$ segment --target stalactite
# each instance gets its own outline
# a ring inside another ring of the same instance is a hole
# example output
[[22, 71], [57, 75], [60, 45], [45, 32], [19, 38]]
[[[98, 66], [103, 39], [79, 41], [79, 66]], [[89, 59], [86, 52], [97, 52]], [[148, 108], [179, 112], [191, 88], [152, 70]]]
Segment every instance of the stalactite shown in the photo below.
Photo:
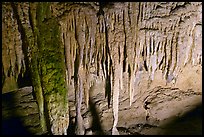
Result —
[[[129, 37], [129, 23], [131, 23], [128, 14], [129, 6], [128, 9], [124, 9], [123, 14], [123, 23], [124, 29], [123, 27], [124, 31], [123, 29], [124, 33], [124, 39], [125, 37], [124, 42], [124, 54], [123, 52], [124, 58], [124, 65], [123, 67], [126, 74], [127, 74], [128, 70], [128, 66], [129, 62], [128, 64], [129, 57], [128, 59], [129, 50], [128, 52]], [[125, 88], [126, 87], [128, 88], [128, 82], [126, 82]], [[128, 20], [124, 20], [127, 18], [128, 18]], [[124, 90], [128, 90], [129, 89], [124, 89]], [[129, 79], [126, 80], [128, 81]]]
[[74, 33], [76, 29], [74, 28], [76, 27], [75, 24], [75, 16], [73, 12], [71, 12], [72, 14], [71, 13], [72, 21], [71, 25], [72, 31], [72, 35], [70, 36], [71, 38], [71, 42], [70, 40], [71, 44], [70, 42], [71, 48], [71, 59], [70, 57], [71, 63], [71, 67], [72, 65], [71, 70], [71, 75], [74, 76], [74, 70], [75, 72], [74, 65], [74, 60], [76, 57], [76, 46], [75, 33]]
[[202, 48], [199, 44], [201, 41], [202, 34], [200, 30], [202, 30], [201, 25], [197, 24], [196, 26], [195, 24], [193, 36], [194, 40], [194, 48], [192, 56], [192, 64], [195, 65], [202, 64], [202, 57], [201, 59], [202, 55], [202, 50], [201, 50]]
[[[177, 37], [177, 32], [175, 32], [172, 38], [172, 47], [171, 54], [172, 52], [171, 66], [169, 75], [167, 77], [168, 82], [173, 81], [171, 80], [176, 79], [177, 75], [177, 72], [174, 70], [176, 70], [177, 62], [177, 39], [178, 35]], [[170, 76], [173, 78], [169, 79], [169, 77]]]
[[119, 135], [119, 133], [116, 127], [118, 122], [118, 112], [119, 96], [120, 88], [118, 75], [120, 75], [120, 68], [118, 64], [116, 65], [115, 66], [113, 77], [113, 115], [114, 121], [112, 129], [112, 135]]
[[123, 91], [123, 64], [121, 60], [120, 65], [120, 80], [119, 78], [120, 86], [120, 90]]
[[165, 70], [166, 70], [164, 74], [166, 79], [167, 79], [170, 72], [170, 70], [172, 63], [171, 65], [172, 59], [172, 39], [171, 41], [172, 37], [172, 34], [168, 35], [167, 39], [166, 54], [166, 58], [167, 56], [166, 61], [166, 66]]
[[14, 90], [23, 84], [25, 83], [21, 83], [21, 85], [19, 85], [18, 86], [17, 80], [18, 82], [19, 77], [24, 77], [24, 74], [26, 70], [27, 72], [26, 68], [24, 59], [25, 59], [23, 50], [22, 49], [22, 39], [21, 41], [22, 36], [21, 31], [18, 26], [18, 24], [19, 20], [17, 20], [16, 15], [17, 14], [15, 10], [15, 13], [12, 7], [12, 4], [8, 3], [4, 3], [2, 6], [2, 10], [3, 14], [2, 19], [2, 40], [3, 38], [2, 45], [3, 43], [2, 50], [2, 64], [4, 67], [4, 68], [3, 72], [6, 77], [5, 78], [4, 84], [6, 84], [7, 85], [2, 85], [3, 89], [2, 90], [7, 92], [10, 90]]
[[88, 50], [90, 50], [89, 46], [90, 44], [90, 38], [91, 40], [90, 35], [90, 33], [88, 23], [89, 22], [85, 21], [86, 23], [86, 32], [85, 30], [86, 34], [86, 40], [85, 51], [85, 55], [86, 53], [84, 60], [85, 60], [84, 63], [85, 61], [84, 68], [86, 72], [85, 73], [84, 88], [84, 90], [85, 102], [88, 109], [89, 103], [89, 91], [90, 85], [89, 87], [90, 83], [90, 77], [89, 79], [90, 75], [89, 77], [90, 73], [89, 71], [90, 65], [90, 61], [88, 57]]
[[[130, 105], [131, 105], [133, 93], [134, 92], [133, 89], [132, 85], [133, 81], [134, 71], [133, 73], [134, 69], [135, 59], [135, 53], [136, 49], [135, 47], [136, 35], [135, 28], [136, 26], [134, 25], [134, 21], [126, 20], [128, 22], [123, 21], [125, 26], [124, 31], [126, 39], [125, 43], [126, 45], [127, 57], [126, 61], [127, 59], [127, 66], [130, 68], [126, 69], [128, 71], [129, 69], [129, 79], [127, 83], [128, 84], [128, 88], [130, 101]], [[129, 11], [126, 11], [125, 9], [124, 14], [124, 19], [131, 15], [128, 14]], [[128, 19], [130, 19], [129, 17]]]
[[[42, 38], [33, 38], [32, 33], [34, 32], [38, 35], [46, 39], [55, 38], [54, 34], [45, 31], [41, 33], [42, 26], [38, 33], [35, 29], [36, 23], [32, 22], [31, 18], [38, 19], [38, 23], [42, 22], [46, 28], [45, 23], [49, 23], [54, 18], [61, 20], [61, 36], [63, 45], [65, 50], [66, 64], [66, 76], [67, 86], [75, 86], [76, 102], [77, 124], [76, 134], [84, 134], [84, 130], [83, 119], [81, 115], [81, 105], [84, 100], [87, 107], [89, 106], [89, 91], [93, 81], [92, 77], [105, 81], [105, 95], [108, 99], [108, 107], [110, 107], [112, 97], [113, 123], [112, 134], [119, 134], [117, 130], [119, 99], [120, 92], [129, 92], [130, 107], [135, 100], [135, 92], [139, 84], [141, 74], [146, 71], [149, 75], [150, 82], [153, 80], [157, 70], [161, 70], [166, 81], [170, 82], [177, 77], [181, 68], [191, 63], [194, 65], [202, 64], [202, 46], [200, 46], [201, 28], [202, 22], [196, 23], [196, 21], [190, 26], [185, 22], [195, 20], [200, 17], [189, 18], [193, 10], [193, 16], [198, 13], [192, 9], [188, 10], [184, 13], [179, 8], [177, 3], [120, 3], [114, 3], [112, 8], [103, 7], [104, 14], [97, 17], [98, 8], [95, 4], [75, 3], [62, 4], [58, 3], [51, 6], [51, 11], [46, 8], [38, 15], [28, 15], [29, 9], [26, 3], [17, 6], [19, 15], [22, 15], [19, 19], [27, 33], [28, 40], [27, 44], [35, 45], [34, 42]], [[14, 34], [8, 33], [8, 40], [3, 42], [7, 47], [2, 48], [3, 52], [6, 53], [2, 62], [3, 66], [4, 75], [17, 75], [25, 71], [25, 66], [24, 57], [18, 47], [22, 46], [24, 41], [16, 42], [24, 36], [14, 28]], [[36, 77], [37, 81], [34, 85], [34, 90], [38, 90], [38, 92], [51, 91], [53, 86], [42, 88], [58, 71], [49, 71], [50, 75], [46, 75], [48, 70], [42, 63], [47, 63], [50, 58], [46, 58], [42, 56], [48, 54], [43, 50], [52, 53], [52, 50], [47, 50], [42, 46], [47, 45], [52, 45], [53, 43], [47, 44], [46, 42], [42, 44], [39, 41], [38, 45], [39, 51], [44, 55], [37, 54], [37, 48], [31, 48], [33, 53], [31, 57], [37, 59], [32, 62], [34, 64], [40, 63], [41, 65], [32, 67], [37, 70], [32, 72], [37, 75], [44, 75], [41, 77]], [[52, 107], [49, 103], [58, 101], [57, 95], [50, 96], [46, 93], [45, 97], [47, 101], [49, 112], [50, 115], [58, 114], [55, 103]], [[9, 27], [16, 26], [17, 23], [10, 10], [8, 13], [4, 12], [9, 18], [3, 18], [3, 21], [13, 22], [6, 25]], [[52, 131], [60, 134], [64, 131], [58, 131], [59, 126], [55, 118], [51, 117]], [[41, 103], [40, 110], [41, 115], [44, 107]], [[38, 98], [43, 98], [42, 94], [38, 94]], [[184, 3], [180, 3], [186, 9]], [[42, 99], [37, 102], [43, 103]], [[45, 33], [49, 37], [44, 37]], [[127, 76], [127, 81], [123, 81]], [[16, 50], [13, 53], [12, 49]], [[50, 12], [53, 12], [52, 16]], [[15, 43], [13, 46], [11, 43]]]
[[162, 69], [161, 67], [162, 71], [164, 80], [165, 78], [166, 70], [166, 66], [167, 62], [166, 64], [167, 60], [166, 62], [167, 58], [166, 47], [167, 41], [165, 36], [163, 39], [163, 43], [162, 48], [164, 55], [162, 65]]
[[193, 43], [193, 39], [191, 35], [188, 39], [189, 40], [185, 43], [189, 43], [185, 45], [187, 45], [185, 57], [184, 63], [184, 67], [187, 63], [189, 63], [191, 59], [191, 52]]
[[147, 46], [146, 47], [146, 56], [147, 54], [146, 58], [146, 62], [149, 74], [150, 74], [150, 70], [151, 72], [150, 67], [150, 55], [151, 57], [150, 52], [150, 44], [149, 46], [150, 42], [149, 43], [150, 36], [148, 32], [146, 32], [145, 37], [146, 35], [145, 42]]
[[133, 73], [132, 75], [133, 71], [134, 70], [131, 70], [131, 74], [128, 75], [130, 75], [129, 86], [129, 93], [130, 103], [130, 107], [132, 105], [133, 97]]
[[83, 119], [81, 115], [81, 109], [83, 94], [83, 81], [85, 76], [84, 72], [85, 74], [83, 67], [81, 66], [79, 66], [78, 71], [77, 80], [78, 78], [77, 82], [78, 80], [76, 87], [77, 85], [76, 98], [76, 115], [77, 119], [75, 120], [77, 120], [76, 133], [78, 135], [84, 135], [85, 130], [84, 127], [83, 123]]

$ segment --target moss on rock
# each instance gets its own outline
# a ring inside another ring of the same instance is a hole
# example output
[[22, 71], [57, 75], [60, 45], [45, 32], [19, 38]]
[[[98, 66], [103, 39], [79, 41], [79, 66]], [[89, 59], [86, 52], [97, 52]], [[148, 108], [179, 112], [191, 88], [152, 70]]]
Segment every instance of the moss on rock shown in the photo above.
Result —
[[[63, 47], [59, 36], [60, 35], [60, 31], [58, 22], [56, 18], [52, 18], [49, 5], [51, 3], [39, 3], [37, 7], [36, 18], [37, 16], [37, 27], [38, 31], [37, 36], [37, 42], [39, 57], [39, 62], [38, 62], [41, 81], [43, 91], [44, 99], [46, 105], [45, 108], [48, 113], [49, 119], [52, 128], [53, 122], [53, 121], [57, 121], [58, 118], [51, 118], [57, 115], [59, 116], [59, 117], [68, 111], [67, 89], [65, 79], [65, 63], [64, 58], [65, 60]], [[58, 112], [56, 114], [56, 111], [60, 111]]]

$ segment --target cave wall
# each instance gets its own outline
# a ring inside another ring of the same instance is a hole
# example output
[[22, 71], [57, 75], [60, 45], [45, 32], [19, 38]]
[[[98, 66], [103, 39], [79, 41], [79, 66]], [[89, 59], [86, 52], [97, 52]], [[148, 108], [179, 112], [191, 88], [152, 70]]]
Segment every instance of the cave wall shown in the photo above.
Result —
[[[201, 85], [202, 79], [201, 75], [202, 71], [202, 48], [201, 7], [200, 3], [154, 3], [148, 2], [146, 3], [107, 3], [103, 8], [104, 14], [99, 15], [96, 11], [100, 10], [94, 4], [84, 7], [83, 4], [76, 6], [73, 4], [74, 9], [70, 6], [63, 12], [58, 9], [53, 10], [63, 17], [60, 21], [62, 28], [62, 41], [64, 42], [67, 60], [66, 60], [68, 72], [67, 79], [73, 83], [71, 79], [75, 72], [74, 59], [80, 56], [81, 61], [79, 68], [85, 74], [79, 73], [83, 79], [84, 95], [85, 102], [87, 102], [87, 88], [91, 88], [89, 81], [92, 75], [96, 76], [97, 82], [96, 87], [102, 85], [100, 89], [94, 91], [102, 92], [107, 99], [113, 110], [113, 119], [110, 115], [106, 117], [102, 118], [104, 122], [104, 127], [108, 129], [107, 123], [113, 124], [113, 129], [116, 127], [117, 123], [121, 125], [130, 117], [134, 118], [137, 115], [143, 117], [142, 122], [149, 114], [154, 117], [149, 123], [155, 123], [157, 119], [162, 120], [175, 114], [180, 113], [179, 109], [185, 106], [183, 103], [177, 103], [179, 110], [168, 114], [159, 113], [159, 107], [152, 109], [150, 113], [144, 109], [145, 99], [148, 95], [148, 90], [152, 96], [160, 96], [159, 94], [149, 91], [158, 86], [169, 88], [170, 87], [178, 88], [182, 91], [190, 92], [190, 88], [199, 95], [195, 97], [198, 101], [192, 101], [192, 104], [199, 104], [201, 100], [200, 92], [203, 90]], [[122, 112], [118, 114], [118, 109], [123, 106], [128, 106], [128, 104], [119, 106], [124, 99], [128, 99], [130, 107], [133, 102], [136, 109], [130, 110], [135, 112], [135, 116], [130, 112], [125, 116]], [[113, 130], [112, 133], [117, 135], [117, 130]], [[178, 95], [172, 92], [172, 98]], [[109, 121], [104, 119], [112, 119]], [[135, 120], [132, 121], [132, 125], [135, 121]], [[64, 15], [59, 14], [62, 12]], [[128, 123], [130, 126], [131, 121]], [[166, 95], [163, 100], [167, 97]]]
[[[3, 37], [3, 41], [8, 41], [7, 44], [3, 42], [3, 57], [4, 55], [8, 58], [4, 58], [3, 63], [3, 73], [5, 77], [8, 81], [4, 81], [1, 83], [8, 83], [5, 85], [3, 84], [3, 92], [10, 91], [23, 86], [29, 86], [33, 85], [33, 91], [35, 99], [37, 100], [40, 118], [40, 122], [43, 133], [47, 131], [54, 134], [63, 134], [60, 132], [66, 132], [64, 128], [67, 128], [69, 123], [68, 102], [67, 96], [68, 94], [67, 90], [67, 86], [65, 78], [65, 66], [64, 49], [60, 39], [59, 26], [56, 19], [54, 18], [47, 23], [44, 19], [50, 17], [49, 3], [16, 3], [3, 3], [2, 7], [3, 9], [3, 29], [3, 33], [5, 37]], [[9, 41], [6, 36], [7, 31], [9, 31], [10, 31], [9, 35], [15, 35], [11, 38], [17, 39]], [[24, 72], [27, 72], [28, 77], [24, 78]], [[26, 85], [23, 81], [31, 81]], [[64, 125], [63, 128], [59, 128], [59, 125]], [[14, 79], [12, 84], [10, 79]], [[14, 27], [12, 30], [11, 22]], [[15, 29], [14, 34], [11, 32]], [[17, 38], [21, 38], [18, 42]], [[8, 30], [7, 30], [6, 29], [8, 25]]]
[[[68, 85], [69, 95], [76, 94], [76, 99], [77, 127], [77, 134], [84, 134], [83, 119], [81, 116], [81, 105], [84, 101], [88, 108], [91, 93], [95, 95], [99, 92], [104, 94], [104, 98], [113, 111], [110, 123], [113, 127], [112, 134], [118, 134], [116, 127], [120, 122], [122, 118], [118, 112], [120, 108], [120, 103], [125, 97], [129, 100], [126, 106], [131, 106], [136, 102], [145, 101], [140, 96], [145, 95], [149, 89], [153, 89], [157, 86], [168, 87], [175, 87], [185, 91], [192, 90], [197, 93], [202, 91], [202, 76], [201, 78], [202, 68], [202, 4], [199, 2], [138, 2], [99, 3], [76, 2], [66, 3], [57, 2], [53, 3], [17, 3], [13, 4], [7, 3], [3, 3], [2, 8], [2, 39], [3, 43], [2, 50], [3, 57], [2, 62], [3, 69], [2, 73], [3, 93], [18, 88], [23, 83], [23, 79], [31, 72], [34, 89], [39, 93], [39, 104], [43, 104], [44, 96], [50, 111], [49, 115], [56, 116], [57, 121], [59, 114], [55, 112], [61, 108], [52, 109], [51, 101], [56, 107], [62, 98], [66, 100], [68, 94], [65, 90], [66, 85]], [[101, 89], [91, 91], [94, 86], [101, 86]], [[66, 127], [68, 124], [63, 125], [61, 121], [58, 126]], [[60, 135], [63, 131], [52, 131]], [[53, 93], [46, 96], [46, 92]], [[65, 106], [65, 113], [68, 113]], [[37, 67], [36, 68], [36, 64], [41, 64]]]

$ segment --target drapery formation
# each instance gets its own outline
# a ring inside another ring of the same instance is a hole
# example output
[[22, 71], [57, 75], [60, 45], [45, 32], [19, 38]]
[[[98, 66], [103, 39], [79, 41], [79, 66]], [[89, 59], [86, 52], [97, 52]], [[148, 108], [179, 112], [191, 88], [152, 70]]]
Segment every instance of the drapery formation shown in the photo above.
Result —
[[[142, 74], [148, 73], [149, 77], [149, 86], [154, 79], [154, 75], [156, 71], [161, 71], [167, 83], [176, 82], [179, 72], [187, 65], [193, 66], [202, 64], [202, 38], [201, 3], [177, 2], [162, 2], [158, 3], [144, 2], [133, 3], [129, 2], [121, 3], [106, 3], [100, 6], [97, 2], [89, 3], [83, 2], [79, 3], [19, 3], [13, 4], [7, 3], [3, 5], [3, 55], [3, 73], [5, 80], [11, 73], [16, 79], [21, 75], [29, 68], [32, 75], [32, 81], [42, 116], [42, 124], [45, 128], [44, 118], [47, 112], [53, 134], [66, 134], [66, 129], [68, 126], [68, 115], [67, 92], [66, 88], [73, 84], [75, 88], [75, 93], [77, 121], [76, 134], [84, 134], [83, 119], [81, 115], [81, 102], [85, 101], [88, 109], [89, 103], [89, 91], [94, 82], [93, 74], [105, 81], [105, 92], [108, 103], [112, 109], [114, 118], [112, 134], [119, 134], [117, 130], [119, 98], [121, 92], [129, 92], [130, 107], [134, 100], [134, 96]], [[10, 24], [5, 22], [11, 22], [16, 27], [14, 34], [8, 31]], [[13, 34], [15, 39], [10, 40]], [[16, 50], [7, 50], [11, 48]], [[11, 61], [8, 65], [8, 59]], [[103, 13], [99, 15], [99, 11]], [[15, 58], [8, 56], [14, 56]], [[7, 31], [9, 32], [6, 36]]]

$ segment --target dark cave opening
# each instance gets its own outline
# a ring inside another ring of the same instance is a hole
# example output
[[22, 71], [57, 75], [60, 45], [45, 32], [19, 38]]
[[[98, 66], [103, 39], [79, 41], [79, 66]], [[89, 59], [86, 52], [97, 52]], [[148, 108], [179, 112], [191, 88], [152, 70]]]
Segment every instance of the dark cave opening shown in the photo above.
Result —
[[20, 73], [17, 80], [18, 86], [20, 88], [28, 86], [32, 86], [32, 81], [31, 80], [30, 73], [27, 69], [26, 71], [23, 76], [22, 73]]

